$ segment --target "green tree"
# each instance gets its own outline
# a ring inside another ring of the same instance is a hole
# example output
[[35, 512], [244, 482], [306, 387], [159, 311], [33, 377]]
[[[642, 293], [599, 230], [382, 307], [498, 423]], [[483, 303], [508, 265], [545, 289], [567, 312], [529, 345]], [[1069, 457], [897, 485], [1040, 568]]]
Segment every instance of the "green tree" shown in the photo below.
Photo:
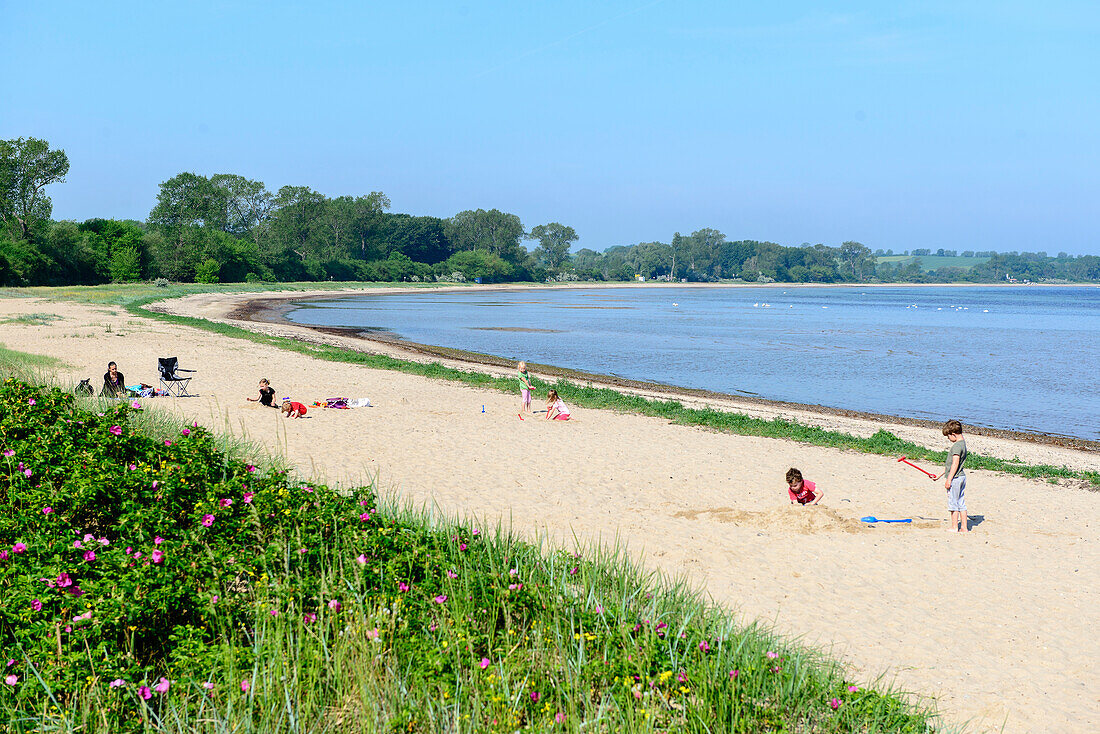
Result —
[[525, 255], [521, 253], [520, 240], [525, 236], [525, 230], [519, 217], [496, 209], [488, 210], [464, 210], [448, 220], [447, 237], [456, 251], [471, 250], [485, 250], [506, 260], [516, 262]]
[[535, 253], [536, 258], [551, 269], [559, 269], [564, 262], [568, 260], [570, 247], [578, 238], [574, 228], [554, 222], [534, 227], [530, 234], [531, 238], [540, 241]]
[[847, 241], [841, 244], [838, 256], [841, 274], [856, 281], [861, 281], [874, 274], [876, 261], [870, 249], [858, 242], [852, 241]]
[[15, 238], [33, 240], [36, 225], [48, 221], [52, 212], [52, 201], [44, 192], [45, 187], [54, 183], [63, 183], [70, 166], [65, 150], [50, 150], [48, 142], [40, 139], [22, 137], [12, 140], [0, 140], [0, 219]]
[[148, 216], [148, 224], [163, 236], [154, 249], [154, 257], [162, 273], [173, 280], [189, 280], [212, 231], [224, 231], [227, 223], [227, 191], [203, 176], [189, 172], [179, 174], [161, 184], [156, 204]]
[[123, 247], [116, 250], [112, 253], [110, 263], [111, 282], [121, 283], [138, 281], [142, 278], [141, 254], [136, 247]]
[[258, 227], [269, 218], [274, 205], [274, 198], [262, 182], [248, 179], [235, 174], [215, 174], [209, 178], [212, 185], [222, 190], [225, 209], [223, 229], [228, 233], [240, 237], [250, 237], [254, 239], [258, 234]]
[[215, 259], [208, 258], [199, 263], [195, 270], [195, 281], [198, 283], [205, 283], [209, 284], [218, 283], [220, 279], [219, 274], [222, 265]]

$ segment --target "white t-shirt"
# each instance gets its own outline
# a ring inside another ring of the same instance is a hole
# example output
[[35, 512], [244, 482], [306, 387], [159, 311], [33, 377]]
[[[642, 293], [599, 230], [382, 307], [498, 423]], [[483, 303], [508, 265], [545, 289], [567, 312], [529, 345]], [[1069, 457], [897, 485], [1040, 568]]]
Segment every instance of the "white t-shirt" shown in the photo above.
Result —
[[569, 410], [563, 401], [559, 398], [553, 405], [552, 407], [557, 410], [559, 414], [566, 415], [571, 415]]

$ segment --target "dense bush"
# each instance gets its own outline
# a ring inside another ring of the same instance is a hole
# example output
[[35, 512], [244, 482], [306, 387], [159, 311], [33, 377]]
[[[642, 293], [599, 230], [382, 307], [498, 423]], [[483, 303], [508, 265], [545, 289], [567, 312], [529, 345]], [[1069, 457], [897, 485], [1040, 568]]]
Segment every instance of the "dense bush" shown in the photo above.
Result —
[[[265, 569], [292, 564], [296, 577], [294, 594], [284, 602], [303, 610], [315, 609], [320, 602], [311, 603], [321, 550], [332, 541], [342, 523], [358, 523], [358, 505], [326, 488], [288, 483], [283, 473], [257, 473], [254, 467], [220, 456], [209, 433], [198, 427], [184, 428], [177, 438], [160, 441], [133, 431], [129, 418], [137, 408], [125, 402], [102, 414], [79, 409], [72, 395], [37, 388], [9, 379], [0, 387], [3, 500], [5, 511], [0, 517], [0, 595], [0, 643], [6, 658], [19, 661], [8, 670], [25, 679], [39, 676], [58, 696], [85, 687], [89, 674], [104, 680], [148, 681], [167, 664], [180, 641], [210, 644], [212, 617], [231, 613], [235, 623], [251, 617], [247, 602]], [[282, 557], [292, 528], [294, 543], [311, 550], [287, 559]], [[205, 660], [178, 661], [182, 667], [201, 670]]]

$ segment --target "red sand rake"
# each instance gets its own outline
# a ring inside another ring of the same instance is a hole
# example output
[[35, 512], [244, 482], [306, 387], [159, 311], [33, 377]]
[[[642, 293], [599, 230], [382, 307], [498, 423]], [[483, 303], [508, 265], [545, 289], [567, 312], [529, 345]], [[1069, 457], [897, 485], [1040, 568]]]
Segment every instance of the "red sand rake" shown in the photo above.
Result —
[[908, 461], [904, 455], [897, 460], [914, 468], [923, 473], [929, 477], [935, 480], [936, 475], [927, 471], [920, 467]]

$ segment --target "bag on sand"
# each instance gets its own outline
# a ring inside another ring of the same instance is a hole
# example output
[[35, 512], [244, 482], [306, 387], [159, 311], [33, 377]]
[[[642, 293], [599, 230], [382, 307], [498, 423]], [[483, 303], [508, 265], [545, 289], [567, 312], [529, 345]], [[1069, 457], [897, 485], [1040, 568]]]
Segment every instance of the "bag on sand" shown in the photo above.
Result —
[[343, 409], [349, 408], [347, 399], [342, 397], [338, 398], [328, 398], [325, 400], [324, 407], [328, 408]]

